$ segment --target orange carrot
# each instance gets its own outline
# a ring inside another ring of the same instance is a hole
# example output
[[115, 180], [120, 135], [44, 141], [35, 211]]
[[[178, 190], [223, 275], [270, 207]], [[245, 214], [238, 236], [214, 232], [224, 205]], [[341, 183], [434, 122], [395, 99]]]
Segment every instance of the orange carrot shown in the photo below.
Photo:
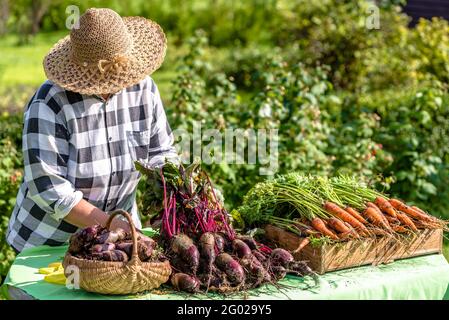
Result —
[[346, 226], [343, 221], [340, 220], [335, 218], [329, 218], [327, 221], [329, 226], [338, 232], [343, 233], [349, 232], [352, 230]]
[[375, 200], [375, 203], [381, 210], [382, 211], [391, 216], [395, 218], [396, 218], [396, 211], [390, 203], [385, 199], [381, 197], [377, 197]]
[[362, 217], [360, 213], [353, 208], [348, 206], [345, 208], [345, 212], [346, 211], [350, 214], [360, 222], [363, 224], [367, 224], [368, 222]]
[[384, 218], [383, 214], [379, 213], [375, 208], [371, 207], [367, 207], [365, 211], [364, 212], [365, 215], [368, 219], [370, 221], [375, 225], [381, 227], [382, 227], [388, 230], [391, 230], [391, 227], [386, 219], [387, 218]]
[[392, 228], [395, 232], [400, 233], [405, 233], [409, 231], [408, 229], [402, 226], [398, 225], [394, 225], [393, 227], [392, 225]]
[[385, 217], [391, 225], [392, 224], [400, 224], [400, 221], [396, 218], [392, 218], [394, 217], [388, 216], [386, 215]]
[[299, 244], [297, 248], [292, 252], [293, 254], [296, 253], [300, 252], [300, 251], [310, 243], [310, 239], [307, 237], [306, 237], [302, 239]]
[[324, 204], [324, 208], [326, 211], [339, 218], [343, 221], [349, 223], [352, 227], [366, 231], [368, 231], [367, 230], [364, 224], [359, 221], [346, 211], [341, 208], [337, 205], [331, 202], [327, 202]]
[[322, 233], [324, 235], [334, 240], [338, 240], [339, 239], [335, 233], [328, 229], [322, 219], [321, 219], [317, 217], [311, 221], [311, 225], [318, 231]]
[[396, 199], [390, 199], [389, 201], [394, 208], [405, 213], [411, 217], [416, 219], [419, 220], [428, 221], [430, 222], [435, 220], [430, 217], [430, 216], [423, 214], [400, 201]]
[[405, 214], [401, 212], [399, 212], [398, 211], [397, 216], [401, 223], [407, 226], [414, 231], [418, 231], [418, 229], [411, 219]]
[[366, 203], [367, 207], [371, 207], [371, 208], [375, 209], [375, 211], [379, 214], [379, 218], [380, 218], [385, 222], [383, 223], [389, 224], [388, 220], [387, 220], [386, 216], [377, 205], [371, 202], [368, 202]]

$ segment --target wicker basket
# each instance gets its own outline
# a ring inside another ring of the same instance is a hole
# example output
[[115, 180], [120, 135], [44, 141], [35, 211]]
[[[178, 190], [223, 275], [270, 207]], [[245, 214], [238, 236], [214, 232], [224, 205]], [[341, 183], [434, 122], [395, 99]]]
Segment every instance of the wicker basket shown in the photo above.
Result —
[[[156, 288], [168, 281], [171, 271], [171, 267], [169, 261], [159, 262], [143, 262], [139, 259], [137, 251], [137, 234], [133, 223], [129, 214], [122, 210], [117, 210], [111, 214], [105, 227], [109, 230], [112, 219], [119, 214], [124, 216], [130, 224], [133, 243], [132, 258], [127, 262], [119, 262], [99, 261], [76, 258], [67, 251], [63, 263], [65, 270], [67, 266], [73, 265], [79, 267], [79, 287], [87, 291], [104, 294], [132, 294]], [[69, 276], [71, 270], [68, 270], [66, 276]]]

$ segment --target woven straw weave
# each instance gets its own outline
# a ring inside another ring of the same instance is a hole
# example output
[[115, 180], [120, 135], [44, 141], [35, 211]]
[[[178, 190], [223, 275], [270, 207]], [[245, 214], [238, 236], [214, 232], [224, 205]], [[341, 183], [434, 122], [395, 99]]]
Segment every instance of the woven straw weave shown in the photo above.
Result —
[[131, 230], [133, 241], [133, 248], [131, 260], [128, 262], [117, 262], [99, 261], [76, 258], [67, 252], [64, 259], [63, 264], [66, 271], [66, 276], [69, 276], [72, 271], [66, 267], [72, 265], [77, 266], [80, 272], [79, 274], [80, 288], [90, 292], [105, 294], [133, 294], [157, 288], [162, 284], [167, 282], [171, 273], [171, 269], [169, 261], [159, 262], [141, 262], [138, 256], [137, 249], [137, 235], [131, 218], [128, 213], [122, 210], [118, 210], [111, 214], [107, 223], [108, 229], [112, 220], [116, 215], [120, 214], [126, 217], [131, 226]]
[[164, 32], [158, 24], [142, 17], [128, 17], [122, 18], [114, 11], [110, 9], [97, 9], [93, 8], [87, 10], [79, 19], [79, 28], [72, 28], [70, 35], [57, 42], [44, 59], [43, 64], [47, 78], [65, 89], [83, 94], [111, 94], [116, 93], [124, 88], [134, 85], [159, 68], [165, 57], [167, 42]]

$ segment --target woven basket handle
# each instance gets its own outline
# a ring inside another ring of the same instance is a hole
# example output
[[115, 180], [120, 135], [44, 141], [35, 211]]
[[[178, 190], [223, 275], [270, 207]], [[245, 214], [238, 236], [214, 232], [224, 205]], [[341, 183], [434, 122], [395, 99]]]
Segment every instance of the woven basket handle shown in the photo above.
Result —
[[133, 245], [132, 250], [132, 255], [131, 260], [135, 259], [140, 260], [138, 256], [137, 245], [137, 233], [133, 222], [131, 217], [129, 213], [121, 209], [114, 210], [116, 211], [111, 212], [109, 217], [106, 223], [106, 227], [109, 231], [112, 220], [118, 215], [123, 215], [127, 220], [130, 226]]

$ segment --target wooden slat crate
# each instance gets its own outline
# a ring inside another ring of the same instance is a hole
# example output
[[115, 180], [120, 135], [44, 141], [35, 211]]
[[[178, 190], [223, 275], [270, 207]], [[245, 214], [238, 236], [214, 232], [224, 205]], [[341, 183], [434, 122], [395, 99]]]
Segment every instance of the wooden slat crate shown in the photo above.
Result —
[[[388, 263], [400, 259], [442, 252], [443, 233], [442, 230], [420, 230], [416, 236], [400, 242], [384, 237], [380, 237], [376, 239], [353, 240], [345, 242], [333, 244], [326, 244], [316, 247], [309, 244], [298, 253], [294, 254], [295, 259], [308, 261], [310, 267], [319, 274], [323, 274], [328, 271], [338, 270], [362, 265]], [[265, 228], [267, 238], [280, 246], [290, 251], [294, 251], [297, 247], [302, 238], [292, 233], [268, 224]]]

